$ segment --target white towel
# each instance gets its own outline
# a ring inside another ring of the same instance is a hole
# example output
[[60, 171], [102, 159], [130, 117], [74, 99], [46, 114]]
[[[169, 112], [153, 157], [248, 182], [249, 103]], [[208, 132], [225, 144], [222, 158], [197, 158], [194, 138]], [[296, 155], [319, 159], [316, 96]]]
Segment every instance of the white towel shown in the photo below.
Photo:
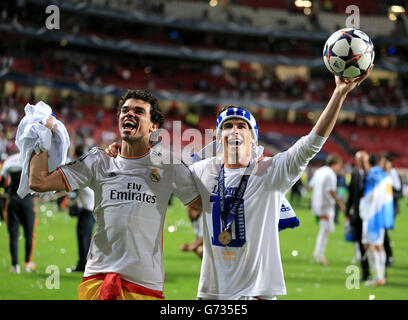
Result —
[[70, 143], [69, 135], [64, 125], [61, 121], [54, 118], [52, 132], [44, 126], [50, 115], [54, 116], [51, 107], [41, 101], [35, 105], [27, 104], [24, 110], [26, 115], [20, 122], [16, 134], [16, 145], [20, 151], [21, 156], [22, 172], [19, 186], [17, 193], [22, 199], [29, 193], [35, 192], [29, 188], [28, 180], [29, 164], [33, 150], [37, 155], [42, 151], [48, 151], [48, 170], [51, 172], [66, 162], [67, 153]]

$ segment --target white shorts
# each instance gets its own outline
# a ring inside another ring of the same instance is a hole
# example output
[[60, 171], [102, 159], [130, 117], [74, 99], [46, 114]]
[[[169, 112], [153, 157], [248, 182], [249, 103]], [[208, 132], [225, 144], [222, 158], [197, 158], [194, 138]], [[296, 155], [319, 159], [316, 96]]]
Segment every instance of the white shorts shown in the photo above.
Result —
[[319, 219], [319, 225], [320, 229], [326, 232], [334, 232], [335, 230], [334, 222], [334, 218], [332, 217], [328, 217], [328, 219]]
[[[328, 232], [334, 232], [335, 230], [334, 220], [335, 212], [334, 208], [329, 208], [331, 209], [327, 209], [326, 212], [318, 214], [315, 215], [319, 218], [319, 225], [320, 229], [325, 231]], [[319, 217], [327, 217], [326, 219], [322, 219]]]
[[366, 245], [373, 245], [380, 246], [384, 244], [385, 229], [381, 229], [380, 234], [380, 236], [375, 241], [371, 240], [368, 236], [367, 227], [366, 228], [364, 221], [363, 223], [362, 236], [362, 240], [361, 242]]

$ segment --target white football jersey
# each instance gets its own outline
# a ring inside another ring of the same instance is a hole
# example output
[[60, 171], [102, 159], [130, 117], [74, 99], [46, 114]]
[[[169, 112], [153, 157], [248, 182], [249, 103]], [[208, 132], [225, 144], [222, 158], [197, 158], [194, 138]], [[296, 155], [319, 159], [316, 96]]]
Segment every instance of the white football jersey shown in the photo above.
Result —
[[[176, 164], [159, 164], [157, 159], [170, 153], [166, 151], [153, 151], [138, 158], [129, 158], [119, 155], [115, 158], [109, 157], [102, 149], [95, 148], [75, 161], [60, 167], [70, 189], [74, 190], [88, 186], [94, 191], [95, 200], [94, 215], [96, 222], [96, 228], [89, 250], [84, 276], [111, 272], [120, 274], [122, 278], [150, 289], [163, 291], [164, 271], [162, 259], [163, 226], [166, 211], [171, 194], [176, 195], [184, 204], [188, 204], [198, 197], [198, 192], [191, 174], [187, 166], [182, 163]], [[151, 161], [154, 155], [155, 161]]]
[[336, 192], [337, 186], [337, 177], [335, 173], [329, 166], [324, 166], [316, 170], [311, 180], [309, 185], [313, 187], [312, 200], [312, 209], [313, 213], [319, 216], [322, 215], [331, 215], [334, 213], [335, 199], [330, 195], [330, 191]]
[[20, 155], [21, 154], [17, 153], [8, 157], [4, 162], [1, 170], [1, 174], [4, 178], [8, 177], [10, 173], [18, 172], [22, 171], [22, 165], [20, 159]]
[[[246, 296], [259, 297], [267, 299], [277, 295], [287, 294], [284, 280], [279, 247], [278, 226], [281, 206], [285, 194], [300, 177], [309, 162], [321, 148], [326, 139], [316, 135], [313, 131], [308, 135], [302, 138], [288, 150], [260, 161], [256, 172], [250, 176], [244, 196], [237, 213], [230, 228], [232, 235], [232, 241], [226, 246], [219, 242], [218, 237], [222, 228], [219, 205], [218, 180], [221, 165], [216, 158], [209, 158], [191, 165], [190, 169], [196, 182], [202, 198], [204, 219], [203, 224], [204, 253], [197, 297], [207, 299], [234, 299], [240, 296]], [[229, 206], [235, 193], [241, 178], [240, 169], [233, 169], [225, 168], [225, 181], [226, 201]]]

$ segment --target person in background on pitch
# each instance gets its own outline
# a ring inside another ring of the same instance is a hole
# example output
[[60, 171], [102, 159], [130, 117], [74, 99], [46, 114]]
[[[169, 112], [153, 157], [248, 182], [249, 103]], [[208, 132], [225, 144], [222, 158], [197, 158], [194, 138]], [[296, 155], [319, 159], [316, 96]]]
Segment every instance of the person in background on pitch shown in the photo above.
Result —
[[[91, 300], [124, 300], [163, 299], [164, 270], [162, 248], [164, 219], [170, 196], [174, 193], [186, 205], [190, 205], [201, 211], [201, 200], [190, 172], [183, 163], [166, 163], [166, 159], [175, 159], [165, 151], [151, 149], [151, 134], [160, 128], [164, 121], [157, 98], [146, 90], [129, 90], [120, 101], [118, 112], [118, 127], [121, 137], [121, 153], [116, 157], [110, 157], [104, 150], [96, 148], [69, 164], [63, 165], [53, 172], [48, 172], [47, 151], [33, 155], [30, 161], [29, 184], [30, 188], [39, 192], [58, 190], [71, 191], [89, 186], [95, 193], [95, 203], [94, 214], [96, 218], [96, 229], [92, 239], [82, 283], [78, 288], [79, 299]], [[49, 117], [46, 127], [52, 131], [53, 117]]]
[[[1, 179], [0, 177], [0, 224], [5, 221], [4, 213], [5, 213], [7, 195], [5, 191], [5, 189], [4, 185], [5, 179]], [[1, 171], [2, 165], [0, 162], [0, 173]]]
[[[381, 157], [380, 161], [382, 169], [388, 174], [391, 180], [392, 186], [393, 195], [394, 213], [394, 220], [400, 211], [399, 201], [403, 196], [403, 187], [401, 178], [396, 170], [393, 166], [393, 157], [389, 155], [386, 155]], [[384, 238], [384, 247], [386, 254], [386, 262], [387, 268], [393, 264], [394, 260], [393, 252], [391, 247], [389, 234], [386, 228]]]
[[398, 172], [395, 168], [393, 162], [394, 164], [394, 157], [390, 155], [385, 155], [381, 161], [383, 170], [390, 176], [392, 184], [393, 191], [394, 207], [394, 218], [398, 215], [400, 211], [399, 202], [398, 202], [403, 196], [403, 187], [402, 180]]
[[188, 209], [188, 215], [192, 223], [194, 228], [194, 232], [196, 236], [195, 240], [191, 243], [186, 243], [181, 246], [181, 250], [187, 252], [189, 252], [194, 251], [202, 260], [203, 252], [203, 233], [202, 229], [203, 225], [203, 220], [201, 212], [189, 206], [188, 205], [187, 211]]
[[[85, 267], [90, 244], [91, 242], [92, 233], [95, 222], [93, 215], [94, 203], [94, 191], [88, 187], [81, 188], [76, 191], [76, 197], [73, 204], [70, 206], [69, 211], [71, 216], [76, 216], [78, 220], [77, 223], [77, 228], [76, 232], [78, 245], [78, 252], [79, 258], [77, 264], [72, 271], [81, 272], [85, 271]], [[74, 159], [78, 158], [85, 153], [83, 145], [77, 145], [74, 150]]]
[[337, 186], [337, 175], [341, 169], [343, 161], [338, 155], [332, 154], [327, 157], [326, 161], [326, 165], [316, 170], [309, 184], [309, 186], [313, 189], [312, 200], [312, 210], [319, 222], [319, 231], [317, 237], [313, 256], [316, 262], [326, 266], [328, 264], [325, 254], [329, 233], [334, 231], [335, 226], [334, 225], [335, 207], [336, 203], [342, 211], [345, 211], [345, 206], [336, 194]]
[[302, 199], [304, 191], [304, 187], [303, 183], [301, 179], [300, 179], [292, 186], [290, 196], [290, 203], [294, 206], [301, 206], [302, 202]]
[[15, 153], [7, 158], [4, 163], [1, 171], [0, 180], [2, 185], [9, 176], [10, 178], [10, 183], [7, 188], [8, 198], [6, 202], [6, 221], [9, 234], [9, 245], [11, 256], [11, 260], [12, 266], [9, 272], [20, 274], [21, 272], [21, 268], [19, 264], [18, 251], [19, 232], [20, 224], [23, 226], [25, 242], [25, 259], [24, 268], [26, 272], [30, 272], [36, 269], [36, 265], [32, 260], [34, 249], [36, 218], [35, 202], [34, 195], [29, 194], [22, 200], [17, 194], [22, 170], [22, 166], [20, 162], [19, 153]]
[[[344, 204], [346, 198], [347, 190], [345, 173], [345, 169], [343, 165], [336, 174], [337, 178], [337, 186], [336, 190], [337, 196]], [[335, 209], [334, 223], [337, 224], [335, 225], [339, 224], [339, 214], [340, 208], [336, 202]]]
[[370, 275], [368, 262], [365, 247], [362, 242], [362, 221], [360, 215], [360, 201], [364, 194], [366, 172], [365, 169], [367, 166], [369, 156], [367, 152], [361, 149], [360, 151], [356, 152], [354, 160], [355, 164], [348, 187], [348, 196], [345, 213], [345, 219], [349, 221], [354, 233], [355, 259], [356, 261], [360, 261], [361, 267], [361, 278], [363, 281], [367, 281]]
[[386, 254], [384, 248], [384, 242], [385, 230], [393, 227], [394, 221], [394, 215], [392, 191], [392, 186], [390, 177], [384, 172], [380, 165], [379, 156], [375, 154], [370, 154], [366, 170], [367, 174], [365, 182], [364, 196], [360, 202], [360, 210], [359, 210], [363, 225], [362, 232], [362, 243], [364, 244], [368, 261], [374, 278], [365, 282], [366, 286], [381, 286], [386, 284]]

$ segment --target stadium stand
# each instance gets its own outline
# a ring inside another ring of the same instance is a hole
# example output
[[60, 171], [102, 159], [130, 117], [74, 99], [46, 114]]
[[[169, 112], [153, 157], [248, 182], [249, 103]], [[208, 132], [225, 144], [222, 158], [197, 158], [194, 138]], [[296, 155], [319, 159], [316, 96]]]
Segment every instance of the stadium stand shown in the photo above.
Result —
[[[47, 1], [28, 0], [24, 2], [7, 2], [0, 5], [0, 82], [2, 89], [1, 117], [2, 131], [12, 140], [15, 124], [10, 121], [16, 111], [22, 117], [24, 104], [44, 99], [55, 106], [59, 115], [66, 121], [69, 130], [90, 144], [106, 144], [116, 139], [115, 116], [115, 103], [127, 87], [149, 87], [168, 106], [173, 100], [178, 102], [175, 114], [168, 116], [170, 129], [172, 120], [183, 119], [182, 131], [196, 127], [203, 131], [213, 127], [213, 115], [219, 104], [243, 104], [255, 109], [260, 116], [261, 140], [270, 154], [283, 150], [313, 126], [313, 121], [327, 102], [334, 87], [333, 78], [324, 67], [321, 57], [323, 43], [331, 32], [343, 26], [346, 18], [344, 2], [335, 0], [313, 2], [314, 10], [318, 11], [318, 24], [291, 1], [252, 1], [242, 0], [218, 1], [218, 6], [211, 7], [208, 1], [114, 1], [95, 0], [83, 1], [55, 1], [63, 10], [61, 14], [62, 30], [45, 30], [43, 18]], [[407, 46], [405, 39], [399, 36], [391, 37], [398, 25], [386, 17], [388, 4], [384, 0], [374, 4], [361, 1], [360, 6], [362, 30], [366, 26], [376, 46], [376, 73], [360, 88], [348, 96], [344, 108], [346, 116], [340, 119], [333, 135], [326, 144], [321, 157], [334, 152], [338, 153], [348, 162], [352, 162], [353, 152], [361, 148], [378, 153], [394, 153], [397, 166], [408, 167], [407, 154], [403, 147], [406, 137], [408, 86]], [[188, 120], [190, 108], [196, 110], [199, 121], [192, 125]]]

